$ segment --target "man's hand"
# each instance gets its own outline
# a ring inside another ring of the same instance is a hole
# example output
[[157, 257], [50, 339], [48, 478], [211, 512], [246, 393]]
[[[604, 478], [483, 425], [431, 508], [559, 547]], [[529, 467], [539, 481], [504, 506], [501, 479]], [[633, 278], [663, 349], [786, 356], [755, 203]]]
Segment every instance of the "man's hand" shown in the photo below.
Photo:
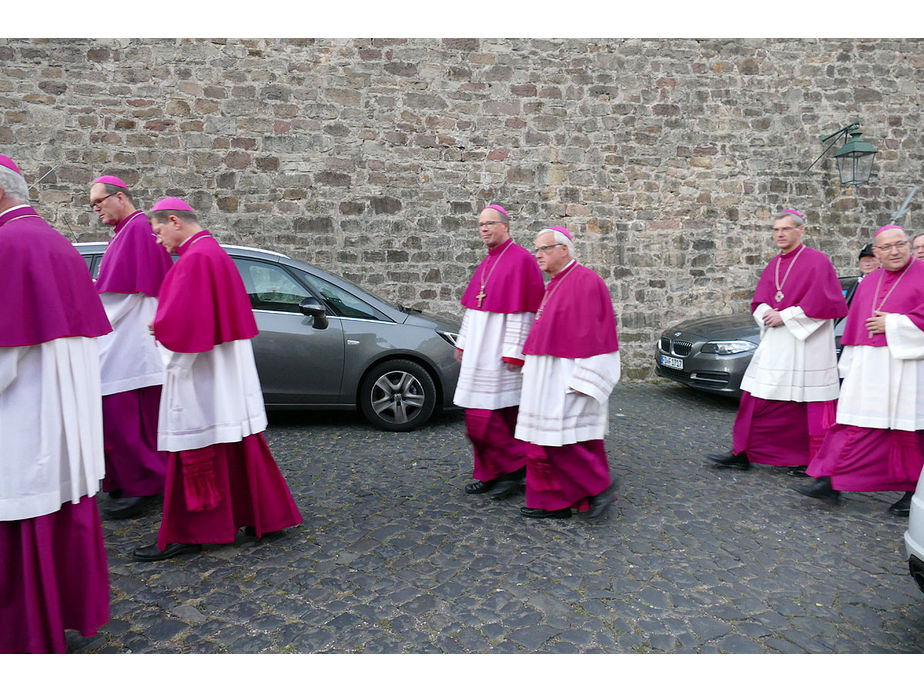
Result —
[[521, 368], [521, 364], [517, 364], [508, 362], [504, 362], [505, 366], [508, 371], [515, 371], [520, 369]]
[[455, 358], [457, 362], [461, 363], [463, 358], [463, 350], [456, 348], [454, 352]]
[[151, 335], [154, 335], [153, 321], [149, 323], [148, 322], [147, 328], [148, 326], [148, 330]]
[[778, 327], [783, 325], [783, 320], [779, 311], [773, 309], [769, 309], [764, 314], [762, 318], [764, 324], [769, 327]]
[[885, 317], [888, 313], [876, 311], [875, 316], [867, 319], [865, 323], [865, 327], [870, 334], [885, 334]]

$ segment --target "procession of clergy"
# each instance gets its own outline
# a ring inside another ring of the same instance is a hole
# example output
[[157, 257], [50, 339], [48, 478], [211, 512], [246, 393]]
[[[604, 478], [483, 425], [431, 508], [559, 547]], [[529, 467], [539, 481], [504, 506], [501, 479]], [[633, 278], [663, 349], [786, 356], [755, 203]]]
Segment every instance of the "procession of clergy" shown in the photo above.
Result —
[[[267, 422], [251, 345], [257, 329], [248, 295], [234, 263], [181, 198], [163, 198], [146, 214], [137, 208], [124, 180], [102, 175], [89, 187], [90, 208], [114, 231], [94, 284], [78, 251], [29, 207], [26, 181], [13, 161], [0, 155], [0, 291], [6, 307], [0, 319], [0, 597], [0, 652], [64, 652], [66, 628], [92, 636], [109, 618], [108, 569], [96, 492], [109, 493], [102, 517], [115, 520], [135, 516], [162, 498], [163, 513], [156, 543], [134, 550], [133, 560], [154, 561], [200, 551], [202, 544], [232, 543], [240, 531], [257, 538], [298, 524], [302, 518], [263, 437]], [[924, 461], [924, 286], [924, 262], [913, 260], [903, 228], [888, 225], [877, 232], [873, 249], [883, 268], [867, 275], [852, 300], [837, 364], [832, 321], [848, 313], [840, 283], [827, 255], [802, 245], [803, 214], [789, 209], [774, 218], [773, 237], [780, 250], [762, 273], [751, 308], [763, 336], [744, 378], [731, 454], [710, 456], [717, 465], [748, 469], [752, 463], [804, 467], [817, 483], [797, 490], [835, 503], [841, 491], [905, 491], [890, 511], [904, 515]], [[528, 518], [568, 518], [575, 511], [592, 520], [604, 515], [615, 493], [603, 440], [608, 430], [608, 399], [621, 374], [616, 322], [608, 287], [596, 273], [576, 261], [572, 235], [563, 227], [544, 228], [530, 251], [513, 242], [507, 210], [493, 203], [479, 213], [478, 232], [487, 251], [460, 300], [465, 310], [455, 352], [461, 366], [454, 402], [465, 409], [466, 432], [473, 448], [474, 472], [464, 492], [502, 499], [526, 491], [521, 514]]]

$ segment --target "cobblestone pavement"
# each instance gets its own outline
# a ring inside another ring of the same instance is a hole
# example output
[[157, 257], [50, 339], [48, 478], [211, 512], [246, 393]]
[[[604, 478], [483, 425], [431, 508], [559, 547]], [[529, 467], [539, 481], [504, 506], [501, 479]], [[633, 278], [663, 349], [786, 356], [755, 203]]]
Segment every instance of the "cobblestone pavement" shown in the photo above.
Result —
[[111, 574], [111, 619], [93, 639], [69, 633], [70, 651], [93, 653], [343, 652], [360, 653], [643, 653], [647, 652], [730, 653], [914, 653], [924, 651], [924, 598], [908, 574], [900, 543], [908, 522], [885, 512], [898, 493], [846, 494], [840, 506], [831, 507], [793, 492], [791, 486], [806, 482], [769, 467], [747, 472], [716, 470], [703, 460], [703, 453], [728, 449], [736, 403], [667, 384], [618, 384], [611, 400], [611, 425], [607, 445], [612, 471], [622, 481], [618, 500], [601, 520], [527, 520], [518, 515], [523, 496], [497, 501], [467, 496], [462, 491], [472, 472], [462, 413], [445, 413], [426, 429], [402, 435], [372, 430], [354, 414], [308, 413], [273, 415], [266, 436], [305, 519], [303, 524], [271, 539], [245, 540], [160, 563], [130, 563], [132, 548], [153, 541], [160, 520], [158, 511], [134, 520], [104, 523]]

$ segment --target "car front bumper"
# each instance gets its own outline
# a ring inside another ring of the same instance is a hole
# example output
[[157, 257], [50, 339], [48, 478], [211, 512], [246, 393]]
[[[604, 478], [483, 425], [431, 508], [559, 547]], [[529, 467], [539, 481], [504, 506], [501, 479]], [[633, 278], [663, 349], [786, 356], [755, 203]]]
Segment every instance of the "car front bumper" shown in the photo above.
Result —
[[666, 353], [658, 346], [655, 351], [655, 369], [658, 376], [664, 377], [697, 389], [728, 396], [739, 396], [741, 380], [754, 351], [730, 355], [704, 354], [699, 352], [700, 345], [694, 345], [689, 356], [678, 356], [673, 353]]

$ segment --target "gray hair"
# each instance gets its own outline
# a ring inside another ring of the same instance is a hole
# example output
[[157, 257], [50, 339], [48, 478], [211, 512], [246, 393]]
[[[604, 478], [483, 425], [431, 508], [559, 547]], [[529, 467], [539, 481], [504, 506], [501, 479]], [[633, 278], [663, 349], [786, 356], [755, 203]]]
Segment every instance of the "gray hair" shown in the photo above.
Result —
[[4, 195], [17, 204], [24, 204], [28, 202], [29, 198], [29, 194], [28, 187], [24, 178], [15, 172], [3, 166], [0, 166], [0, 186], [4, 191]]
[[576, 256], [573, 241], [560, 231], [550, 228], [546, 228], [537, 233], [536, 240], [542, 235], [547, 232], [551, 232], [556, 243], [560, 243], [564, 245], [568, 248], [570, 258], [576, 259]]
[[801, 227], [805, 226], [805, 220], [801, 215], [793, 210], [789, 210], [774, 215], [773, 222], [788, 217], [796, 227]]

